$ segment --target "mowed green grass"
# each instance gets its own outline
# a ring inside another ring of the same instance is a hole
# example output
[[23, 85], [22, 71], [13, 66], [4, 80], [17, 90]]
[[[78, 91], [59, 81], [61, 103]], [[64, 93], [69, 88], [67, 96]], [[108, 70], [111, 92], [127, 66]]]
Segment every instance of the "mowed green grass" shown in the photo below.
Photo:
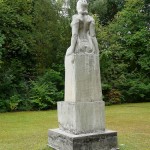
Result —
[[[39, 111], [37, 112], [27, 112], [5, 113], [0, 113], [0, 150], [48, 150], [47, 146], [47, 132], [49, 128], [58, 128], [57, 117], [57, 111]], [[141, 103], [137, 104], [133, 104], [115, 105], [106, 107], [106, 123], [107, 129], [110, 129], [118, 131], [118, 140], [121, 150], [150, 150], [150, 103]]]

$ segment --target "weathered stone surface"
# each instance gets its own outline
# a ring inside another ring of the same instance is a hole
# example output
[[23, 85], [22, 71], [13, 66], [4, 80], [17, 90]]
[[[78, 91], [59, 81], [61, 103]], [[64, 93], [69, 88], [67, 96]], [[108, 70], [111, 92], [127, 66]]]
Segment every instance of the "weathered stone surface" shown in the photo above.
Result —
[[88, 15], [88, 4], [86, 0], [78, 0], [77, 5], [77, 10], [78, 14], [76, 14], [72, 17], [72, 21], [71, 25], [72, 29], [71, 45], [67, 50], [65, 58], [65, 102], [58, 102], [58, 113], [59, 129], [49, 130], [48, 141], [49, 146], [56, 150], [117, 150], [117, 132], [105, 130], [104, 102], [102, 100], [101, 80], [100, 76], [99, 53], [98, 43], [96, 38], [95, 29], [95, 22], [92, 16]]
[[102, 94], [100, 77], [99, 56], [98, 54], [71, 54], [73, 55], [66, 56], [65, 59], [65, 101], [76, 102], [89, 102], [98, 101], [102, 100]]
[[86, 0], [78, 0], [77, 5], [77, 10], [78, 14], [73, 15], [72, 20], [71, 26], [72, 30], [71, 44], [69, 48], [67, 50], [65, 58], [65, 101], [78, 102], [84, 102], [84, 101], [88, 102], [102, 100], [101, 82], [100, 79], [99, 52], [98, 43], [96, 38], [95, 29], [95, 22], [93, 17], [89, 15], [88, 14], [88, 4]]
[[74, 135], [69, 133], [64, 132], [59, 129], [52, 129], [54, 130], [49, 130], [48, 135], [48, 145], [52, 148], [56, 150], [117, 150], [117, 132], [108, 130], [104, 132], [99, 132], [95, 133], [87, 134]]
[[104, 131], [105, 129], [105, 115], [104, 113], [105, 105], [103, 101], [99, 101], [95, 102], [80, 102], [76, 103], [70, 102], [58, 102], [57, 107], [58, 105], [58, 117], [59, 127], [60, 129], [74, 134], [89, 133], [93, 133], [101, 130]]

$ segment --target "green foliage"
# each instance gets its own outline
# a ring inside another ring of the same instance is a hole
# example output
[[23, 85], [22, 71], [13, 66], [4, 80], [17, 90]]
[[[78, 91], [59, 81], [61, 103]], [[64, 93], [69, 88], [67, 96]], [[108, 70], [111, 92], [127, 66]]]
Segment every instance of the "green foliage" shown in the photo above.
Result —
[[123, 96], [124, 95], [127, 102], [137, 102], [150, 101], [150, 96], [149, 98], [150, 90], [149, 78], [143, 75], [136, 73], [138, 74], [131, 73], [133, 74], [129, 74], [126, 79], [125, 82], [120, 84], [119, 86], [122, 91]]
[[[42, 76], [49, 67], [56, 66], [53, 68], [58, 68], [59, 64], [63, 62], [62, 56], [65, 55], [60, 52], [60, 48], [65, 53], [66, 45], [66, 40], [61, 33], [65, 33], [69, 29], [65, 27], [66, 22], [64, 19], [59, 17], [59, 8], [54, 6], [51, 1], [45, 0], [39, 0], [35, 1], [29, 0], [18, 0], [14, 1], [4, 0], [0, 2], [0, 26], [1, 30], [0, 35], [0, 92], [1, 110], [3, 109], [6, 111], [27, 110], [31, 110], [32, 105], [29, 100], [30, 94], [29, 96], [30, 90], [34, 86], [30, 82], [37, 84], [35, 80], [40, 74]], [[47, 86], [40, 85], [47, 91], [48, 87], [52, 87], [53, 92], [57, 92], [57, 87], [53, 87], [54, 84]], [[6, 108], [5, 106], [6, 102], [8, 104]], [[51, 98], [51, 102], [55, 98]], [[66, 30], [62, 30], [63, 27]], [[63, 85], [58, 89], [62, 88]], [[56, 93], [58, 98], [58, 93]], [[33, 93], [34, 89], [31, 93]]]
[[106, 99], [104, 99], [106, 103], [106, 105], [119, 104], [122, 102], [122, 94], [120, 93], [121, 92], [115, 89], [111, 89], [105, 97], [104, 98]]
[[4, 50], [3, 46], [5, 38], [6, 37], [2, 34], [1, 33], [0, 31], [0, 68], [1, 70], [1, 66], [3, 62], [2, 61], [2, 53]]
[[0, 114], [1, 112], [5, 112], [9, 111], [9, 105], [7, 101], [3, 99], [0, 99]]
[[33, 71], [35, 67], [33, 61], [34, 63], [34, 56], [35, 54], [32, 48], [34, 41], [32, 35], [32, 5], [32, 1], [21, 0], [12, 1], [6, 0], [4, 0], [0, 2], [0, 26], [3, 40], [0, 40], [2, 43], [0, 47], [0, 52], [1, 56], [0, 61], [2, 62], [0, 66], [1, 66], [0, 71], [0, 99], [8, 99], [13, 96], [22, 94], [23, 95], [24, 95], [26, 91], [26, 87], [22, 85], [30, 79], [33, 73]]
[[125, 1], [126, 0], [89, 0], [90, 2], [90, 6], [89, 6], [91, 11], [93, 14], [97, 14], [99, 18], [100, 22], [102, 25], [106, 25], [111, 21], [114, 19], [115, 14], [123, 8]]
[[51, 1], [47, 0], [36, 0], [34, 4], [33, 20], [34, 26], [34, 38], [36, 42], [34, 48], [36, 52], [36, 65], [38, 73], [38, 74], [42, 74], [45, 70], [49, 68], [53, 68], [53, 65], [58, 65], [63, 64], [63, 60], [67, 46], [68, 45], [69, 47], [70, 37], [70, 33], [69, 20], [60, 15], [59, 11], [61, 10], [60, 8], [61, 6], [58, 0], [58, 3], [52, 3]]
[[20, 99], [19, 95], [13, 95], [15, 96], [11, 96], [8, 103], [9, 103], [9, 105], [10, 111], [14, 111], [18, 109], [18, 106], [21, 100]]
[[43, 110], [51, 108], [55, 106], [56, 106], [56, 102], [63, 99], [63, 91], [59, 90], [60, 84], [62, 81], [61, 74], [55, 71], [50, 69], [50, 70], [47, 71], [43, 76], [39, 77], [38, 78], [36, 81], [32, 81], [31, 84], [30, 96], [31, 102], [33, 106], [33, 109]]
[[58, 28], [57, 18], [58, 19], [57, 11], [56, 11], [54, 6], [52, 5], [51, 1], [45, 0], [37, 0], [39, 1], [35, 1], [34, 6], [33, 18], [34, 28], [34, 38], [36, 42], [34, 46], [34, 48], [36, 52], [36, 65], [39, 73], [43, 73], [46, 68], [50, 67], [50, 66], [55, 59], [56, 54], [57, 42], [58, 32], [56, 31], [60, 30]]
[[145, 5], [143, 1], [137, 0], [132, 1], [128, 0], [123, 10], [117, 14], [114, 20], [108, 26], [104, 28], [100, 26], [98, 32], [98, 36], [101, 52], [101, 63], [102, 77], [103, 85], [107, 84], [112, 88], [118, 89], [123, 94], [124, 98], [127, 102], [148, 101], [150, 100], [150, 88], [149, 84], [150, 80], [149, 81], [150, 69], [150, 53], [149, 49], [150, 45], [150, 34], [148, 24], [148, 16], [144, 9]]
[[[63, 11], [65, 11], [64, 14], [64, 16], [67, 11], [67, 14], [70, 18], [75, 14], [77, 13], [76, 8], [76, 4], [78, 0], [67, 0], [69, 1], [63, 0], [63, 4], [65, 4], [67, 6], [68, 4], [68, 10], [67, 8]], [[66, 4], [66, 2], [67, 2], [67, 3]], [[62, 6], [63, 6], [64, 5], [62, 5]]]
[[[0, 111], [36, 110], [40, 110], [52, 108], [56, 106], [56, 102], [63, 99], [64, 80], [64, 57], [66, 50], [70, 44], [71, 30], [70, 25], [71, 17], [76, 11], [76, 0], [70, 1], [70, 7], [68, 10], [68, 16], [62, 16], [62, 9], [63, 1], [39, 0], [17, 0], [13, 1], [7, 0], [2, 0], [0, 3]], [[130, 0], [126, 1], [122, 0], [90, 0], [89, 11], [93, 13], [96, 20], [96, 31], [101, 52], [100, 56], [101, 62], [101, 68], [102, 84], [104, 99], [107, 103], [111, 104], [123, 102], [135, 102], [150, 101], [150, 78], [150, 53], [149, 49], [150, 45], [150, 27], [149, 23], [150, 17], [149, 0]]]

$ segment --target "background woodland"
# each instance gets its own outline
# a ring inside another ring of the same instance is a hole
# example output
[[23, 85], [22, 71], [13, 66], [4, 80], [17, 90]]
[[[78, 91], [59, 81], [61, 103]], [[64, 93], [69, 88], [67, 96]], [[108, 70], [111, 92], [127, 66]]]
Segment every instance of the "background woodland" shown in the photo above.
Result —
[[[64, 90], [64, 59], [65, 53], [70, 44], [71, 32], [70, 24], [72, 15], [76, 13], [76, 0], [71, 0], [67, 9], [62, 10], [64, 2], [60, 0], [56, 2], [52, 0], [0, 0], [0, 112], [13, 111], [36, 110], [44, 110], [56, 108], [56, 103], [63, 100]], [[103, 98], [107, 105], [123, 103], [138, 102], [146, 102], [150, 101], [150, 4], [149, 0], [89, 0], [89, 13], [96, 19], [96, 32], [100, 50], [100, 58], [103, 94]]]

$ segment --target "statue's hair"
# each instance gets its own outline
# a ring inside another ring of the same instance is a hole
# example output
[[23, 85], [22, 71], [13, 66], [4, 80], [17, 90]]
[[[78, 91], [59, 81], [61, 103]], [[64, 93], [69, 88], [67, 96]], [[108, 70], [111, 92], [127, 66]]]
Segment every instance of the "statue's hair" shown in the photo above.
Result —
[[88, 13], [88, 5], [87, 0], [78, 0], [77, 5], [77, 7], [76, 8], [79, 13], [82, 11], [81, 8], [82, 6], [83, 8], [83, 6], [87, 8], [86, 12]]

